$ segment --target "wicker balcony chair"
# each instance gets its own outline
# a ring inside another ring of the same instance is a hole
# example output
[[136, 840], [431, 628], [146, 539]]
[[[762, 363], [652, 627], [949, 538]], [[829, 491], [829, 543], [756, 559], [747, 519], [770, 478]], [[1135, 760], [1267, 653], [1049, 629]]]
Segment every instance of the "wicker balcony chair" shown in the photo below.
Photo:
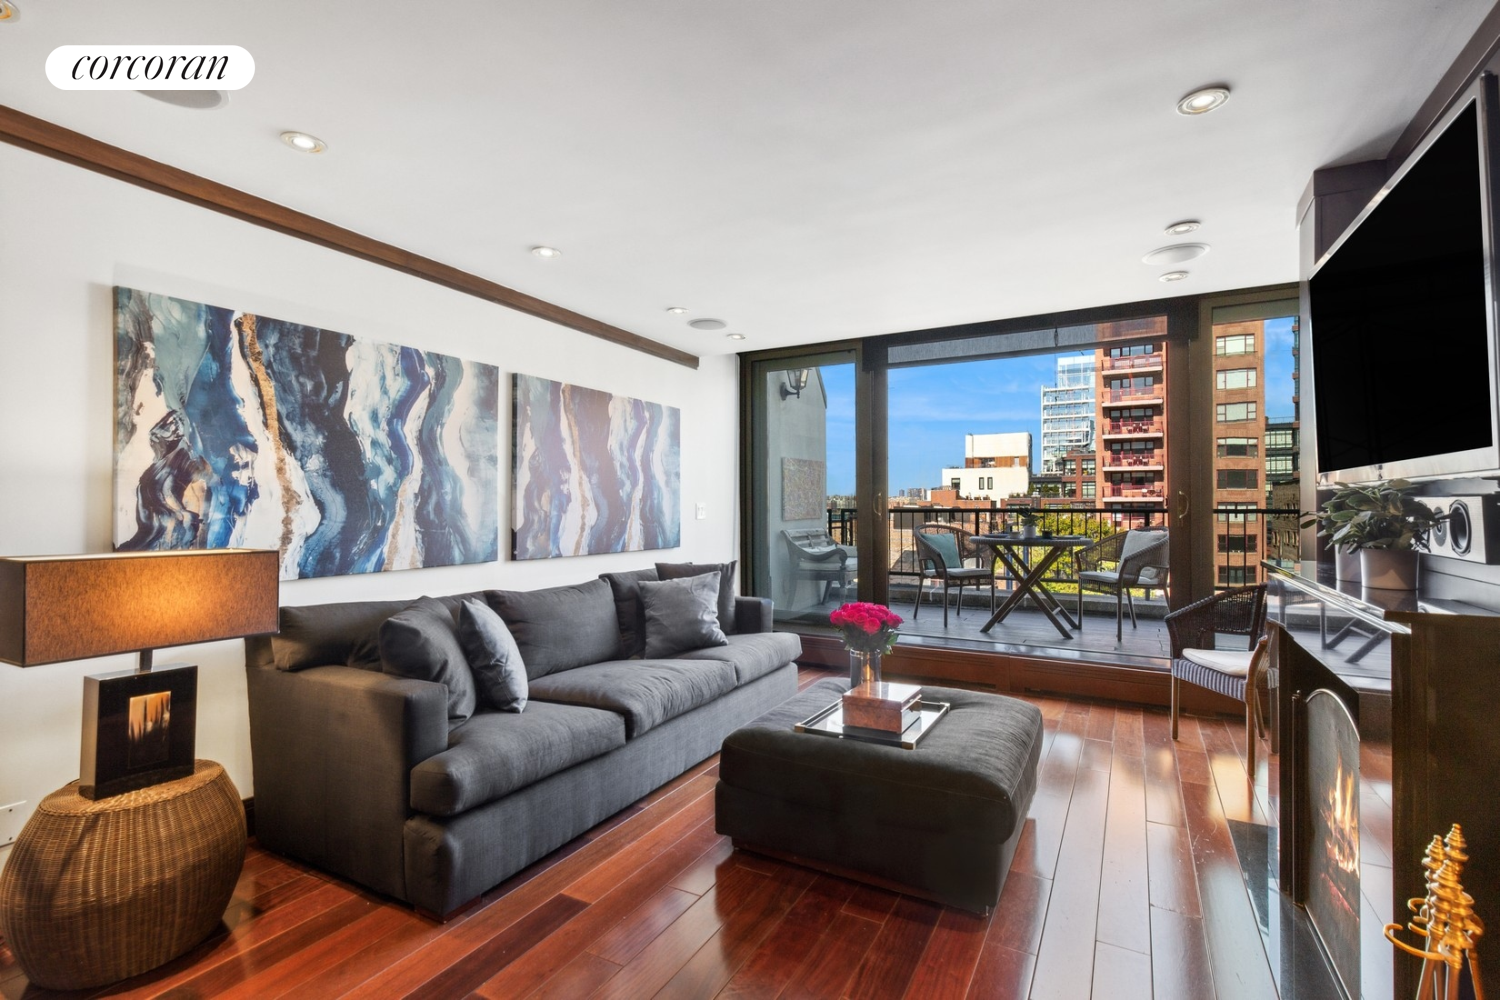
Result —
[[944, 626], [948, 624], [948, 597], [950, 586], [956, 583], [958, 590], [958, 607], [957, 614], [960, 618], [964, 584], [976, 585], [988, 579], [991, 593], [991, 611], [995, 604], [995, 580], [993, 567], [964, 567], [960, 553], [959, 538], [949, 525], [923, 525], [914, 531], [920, 576], [912, 619], [918, 616], [927, 580], [941, 580], [943, 586]]
[[[1265, 733], [1258, 691], [1265, 676], [1266, 638], [1264, 634], [1266, 585], [1262, 584], [1218, 593], [1165, 616], [1171, 642], [1171, 735], [1177, 739], [1180, 684], [1184, 682], [1208, 689], [1245, 703], [1246, 738], [1249, 772], [1253, 779], [1258, 736]], [[1216, 635], [1246, 636], [1244, 649], [1220, 649], [1215, 647]]]
[[1128, 605], [1133, 629], [1137, 624], [1131, 589], [1166, 590], [1169, 570], [1169, 535], [1166, 530], [1132, 530], [1107, 536], [1094, 545], [1074, 555], [1078, 571], [1078, 620], [1081, 628], [1083, 617], [1083, 597], [1085, 588], [1114, 592], [1116, 597], [1117, 642], [1123, 639], [1123, 606]]
[[975, 532], [961, 525], [947, 522], [925, 522], [915, 527], [914, 532], [927, 534], [946, 533], [952, 534], [956, 538], [960, 561], [963, 562], [971, 559], [982, 560], [984, 551], [972, 541]]

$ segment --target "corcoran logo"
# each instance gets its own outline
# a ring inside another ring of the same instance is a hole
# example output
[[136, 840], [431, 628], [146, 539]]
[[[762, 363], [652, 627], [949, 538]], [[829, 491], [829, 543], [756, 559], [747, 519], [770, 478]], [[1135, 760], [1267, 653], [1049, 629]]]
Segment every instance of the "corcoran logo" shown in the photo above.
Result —
[[64, 45], [53, 50], [46, 62], [46, 76], [55, 87], [68, 90], [238, 90], [250, 83], [255, 71], [254, 59], [243, 47], [230, 45], [163, 45], [143, 46], [121, 45]]

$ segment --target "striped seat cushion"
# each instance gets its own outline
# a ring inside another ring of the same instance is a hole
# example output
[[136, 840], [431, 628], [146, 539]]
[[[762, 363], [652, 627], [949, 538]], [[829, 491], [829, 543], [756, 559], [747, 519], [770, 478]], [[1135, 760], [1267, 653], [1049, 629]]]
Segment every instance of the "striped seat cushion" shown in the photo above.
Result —
[[1185, 682], [1208, 689], [1240, 701], [1245, 701], [1246, 677], [1251, 654], [1247, 651], [1225, 651], [1190, 649], [1184, 651], [1184, 657], [1172, 660], [1172, 675]]

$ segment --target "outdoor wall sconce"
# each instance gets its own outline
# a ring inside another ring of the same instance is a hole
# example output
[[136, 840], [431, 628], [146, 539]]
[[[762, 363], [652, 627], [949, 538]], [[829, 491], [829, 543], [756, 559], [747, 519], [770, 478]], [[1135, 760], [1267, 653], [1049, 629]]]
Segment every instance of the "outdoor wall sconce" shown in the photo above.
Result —
[[792, 397], [800, 398], [801, 392], [807, 387], [810, 377], [810, 369], [804, 368], [785, 372], [785, 381], [780, 388], [780, 394], [783, 401]]

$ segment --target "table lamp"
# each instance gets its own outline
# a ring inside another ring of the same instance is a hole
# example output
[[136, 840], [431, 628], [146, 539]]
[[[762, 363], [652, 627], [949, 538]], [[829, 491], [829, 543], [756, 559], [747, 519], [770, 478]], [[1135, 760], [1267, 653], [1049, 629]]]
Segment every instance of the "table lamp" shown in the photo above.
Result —
[[0, 661], [24, 667], [138, 651], [139, 669], [86, 677], [79, 793], [88, 799], [102, 798], [191, 774], [194, 765], [197, 666], [174, 664], [153, 670], [154, 649], [276, 632], [278, 627], [279, 555], [275, 550], [215, 549], [207, 550], [0, 558]]

